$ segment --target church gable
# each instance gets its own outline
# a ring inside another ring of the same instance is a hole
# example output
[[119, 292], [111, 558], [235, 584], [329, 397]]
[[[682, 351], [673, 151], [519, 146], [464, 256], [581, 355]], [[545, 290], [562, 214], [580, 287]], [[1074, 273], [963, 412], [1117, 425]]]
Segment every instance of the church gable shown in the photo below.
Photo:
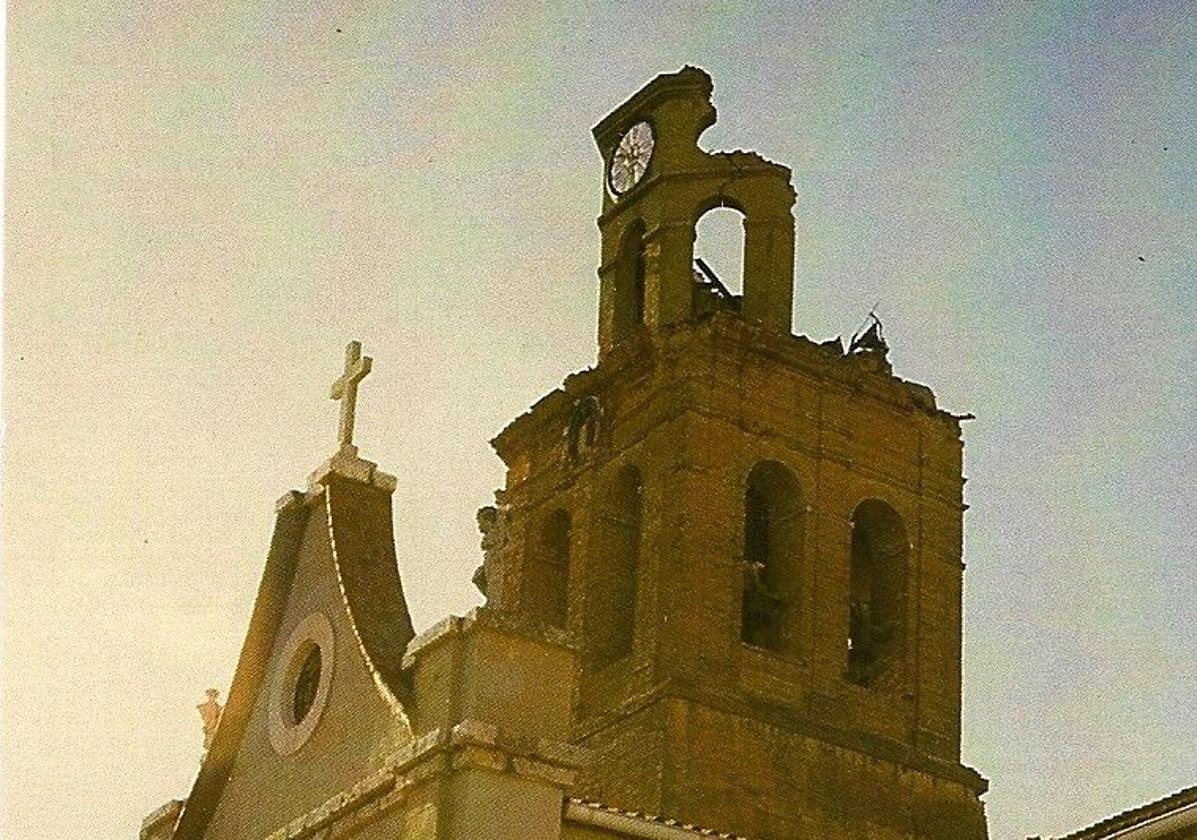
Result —
[[403, 706], [408, 690], [400, 667], [404, 650], [414, 635], [395, 563], [390, 496], [395, 480], [346, 448], [313, 475], [308, 494], [291, 493], [281, 501], [270, 557], [225, 713], [174, 835], [178, 838], [232, 838], [264, 836], [318, 806], [381, 767], [389, 756], [412, 740]]

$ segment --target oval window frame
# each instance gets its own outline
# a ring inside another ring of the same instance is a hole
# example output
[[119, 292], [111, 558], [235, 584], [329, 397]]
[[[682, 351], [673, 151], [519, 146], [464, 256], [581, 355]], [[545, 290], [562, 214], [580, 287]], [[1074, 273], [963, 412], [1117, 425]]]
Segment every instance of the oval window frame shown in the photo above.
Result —
[[[291, 631], [278, 659], [271, 689], [268, 713], [269, 740], [278, 755], [287, 756], [299, 750], [310, 738], [320, 721], [328, 700], [335, 663], [335, 638], [331, 624], [323, 614], [317, 612], [308, 616]], [[302, 720], [294, 721], [295, 694], [300, 674], [314, 646], [320, 653], [320, 671], [315, 697]]]

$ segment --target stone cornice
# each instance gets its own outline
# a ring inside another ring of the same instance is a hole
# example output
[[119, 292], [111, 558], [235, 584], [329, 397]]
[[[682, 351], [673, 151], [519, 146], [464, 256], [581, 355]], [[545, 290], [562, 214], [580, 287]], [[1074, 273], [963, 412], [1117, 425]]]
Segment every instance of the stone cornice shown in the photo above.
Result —
[[449, 615], [414, 637], [408, 645], [402, 661], [404, 671], [413, 668], [422, 654], [454, 636], [470, 632], [473, 628], [480, 626], [498, 630], [513, 635], [575, 650], [580, 650], [580, 641], [569, 631], [554, 627], [521, 614], [495, 610], [484, 606], [479, 606], [469, 611], [464, 617]]
[[931, 777], [963, 785], [979, 794], [988, 790], [988, 781], [975, 770], [965, 765], [925, 755], [907, 744], [869, 733], [843, 729], [792, 709], [776, 705], [748, 702], [737, 696], [704, 688], [680, 679], [665, 680], [611, 708], [576, 722], [574, 734], [575, 739], [584, 742], [639, 710], [657, 702], [673, 700], [697, 704], [742, 718], [747, 718], [805, 738], [809, 738], [859, 753], [871, 760], [890, 764], [924, 773]]
[[703, 381], [705, 368], [695, 368], [696, 349], [713, 359], [739, 354], [771, 359], [845, 397], [860, 396], [907, 415], [926, 415], [945, 424], [955, 438], [959, 439], [961, 417], [938, 407], [932, 390], [924, 385], [899, 378], [886, 368], [873, 366], [863, 356], [845, 354], [839, 346], [818, 343], [803, 335], [775, 335], [730, 313], [714, 313], [669, 327], [658, 336], [644, 335], [627, 341], [612, 350], [598, 365], [569, 375], [562, 386], [546, 394], [496, 435], [491, 444], [506, 463], [548, 417], [566, 412], [577, 396], [598, 390], [612, 379], [651, 374], [658, 365], [681, 362], [678, 381]]
[[592, 133], [605, 158], [619, 131], [632, 120], [640, 118], [662, 101], [670, 98], [695, 94], [700, 99], [709, 100], [713, 84], [710, 76], [702, 69], [687, 65], [677, 72], [660, 74], [594, 126]]
[[511, 774], [564, 790], [573, 784], [578, 770], [588, 759], [587, 749], [561, 742], [507, 736], [500, 728], [481, 721], [463, 720], [448, 730], [438, 729], [421, 736], [391, 756], [384, 767], [266, 836], [263, 840], [302, 840], [318, 836], [323, 839], [345, 836], [405, 801], [415, 787], [458, 770], [475, 769]]

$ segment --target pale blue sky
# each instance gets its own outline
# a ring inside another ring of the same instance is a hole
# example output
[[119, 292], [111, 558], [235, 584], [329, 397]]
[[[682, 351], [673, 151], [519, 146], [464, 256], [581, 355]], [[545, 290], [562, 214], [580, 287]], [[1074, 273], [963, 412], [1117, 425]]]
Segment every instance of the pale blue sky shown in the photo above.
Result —
[[200, 755], [198, 703], [209, 684], [227, 691], [269, 538], [272, 502], [333, 449], [337, 409], [326, 397], [348, 338], [360, 338], [376, 361], [358, 412], [362, 452], [400, 476], [395, 515], [401, 571], [420, 627], [478, 601], [468, 578], [478, 559], [473, 513], [503, 477], [485, 441], [568, 373], [593, 362], [601, 167], [588, 129], [651, 76], [694, 62], [712, 73], [720, 122], [703, 137], [708, 147], [751, 148], [793, 167], [799, 195], [795, 330], [819, 339], [851, 331], [878, 300], [899, 375], [930, 384], [948, 409], [979, 415], [967, 428], [965, 760], [993, 781], [987, 803], [994, 838], [1059, 833], [1197, 781], [1197, 569], [1194, 565], [1194, 316], [1197, 28], [1186, 3], [739, 4], [735, 3], [474, 4], [125, 2], [59, 4], [17, 0], [9, 4], [7, 227], [5, 328], [4, 837], [130, 837], [148, 810], [186, 792]]

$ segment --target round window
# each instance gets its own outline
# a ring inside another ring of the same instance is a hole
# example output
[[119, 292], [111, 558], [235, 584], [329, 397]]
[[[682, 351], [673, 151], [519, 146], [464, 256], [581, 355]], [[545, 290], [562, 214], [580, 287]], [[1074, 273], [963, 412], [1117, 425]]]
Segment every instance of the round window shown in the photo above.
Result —
[[318, 723], [328, 699], [331, 685], [334, 643], [332, 627], [324, 615], [314, 612], [297, 625], [289, 635], [278, 659], [272, 685], [269, 712], [269, 734], [272, 745], [279, 754], [288, 755], [298, 750], [310, 738]]
[[303, 721], [310, 711], [316, 697], [321, 671], [321, 651], [318, 645], [313, 644], [305, 657], [299, 672], [294, 691], [292, 707], [293, 715], [293, 722], [297, 724]]

